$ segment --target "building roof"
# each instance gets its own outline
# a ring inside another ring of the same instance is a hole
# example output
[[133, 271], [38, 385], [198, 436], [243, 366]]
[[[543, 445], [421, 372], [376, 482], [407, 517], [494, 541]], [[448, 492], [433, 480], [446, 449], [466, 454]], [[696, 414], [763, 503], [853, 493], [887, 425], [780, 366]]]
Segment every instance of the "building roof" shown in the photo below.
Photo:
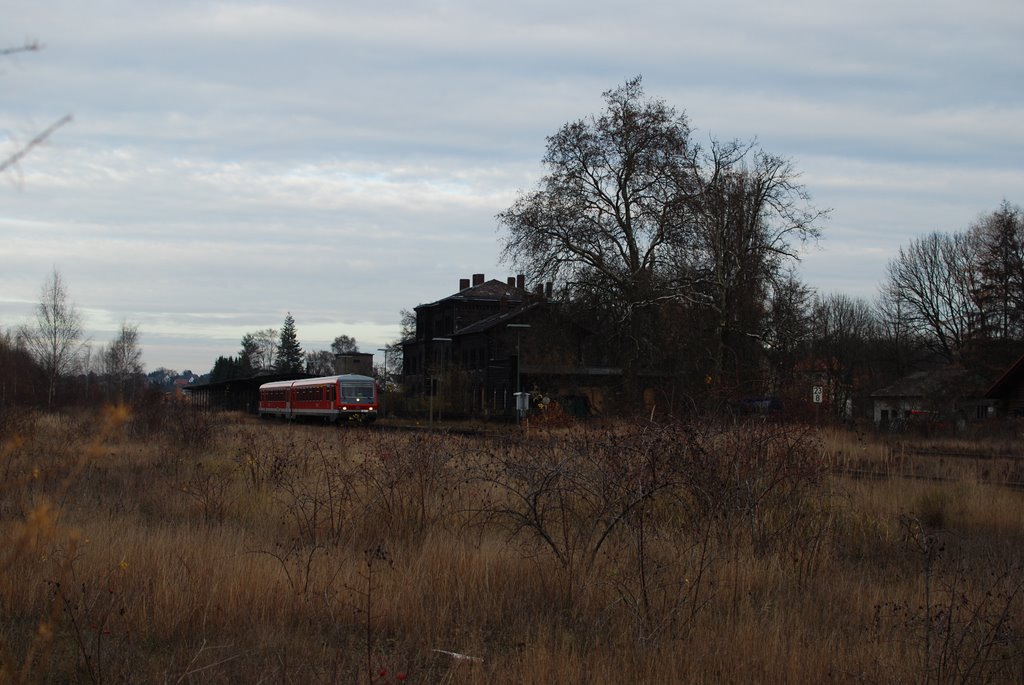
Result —
[[938, 393], [949, 394], [959, 397], [980, 395], [981, 385], [978, 378], [963, 368], [948, 367], [940, 369], [912, 373], [871, 394], [871, 398], [922, 398], [932, 396]]
[[1000, 397], [1012, 386], [1021, 382], [1021, 377], [1024, 372], [1024, 356], [1022, 356], [1012, 365], [989, 387], [984, 396], [989, 399], [995, 399]]
[[475, 322], [462, 328], [456, 330], [452, 335], [466, 335], [480, 332], [509, 323], [523, 314], [536, 308], [542, 302], [534, 302], [523, 306], [519, 306], [509, 310], [495, 314]]
[[511, 303], [519, 303], [525, 299], [526, 292], [501, 280], [493, 279], [477, 285], [469, 287], [432, 303], [418, 305], [415, 309], [435, 306], [444, 302], [466, 300], [464, 301], [479, 300], [496, 301], [505, 298]]

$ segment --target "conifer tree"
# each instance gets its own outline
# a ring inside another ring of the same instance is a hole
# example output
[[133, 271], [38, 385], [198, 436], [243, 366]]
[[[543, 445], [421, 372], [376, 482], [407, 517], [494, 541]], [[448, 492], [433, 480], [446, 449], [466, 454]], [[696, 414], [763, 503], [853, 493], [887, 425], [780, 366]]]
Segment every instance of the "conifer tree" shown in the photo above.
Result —
[[241, 350], [238, 356], [239, 373], [244, 377], [252, 376], [257, 368], [259, 352], [259, 344], [252, 333], [246, 333], [241, 340]]
[[286, 316], [280, 334], [279, 343], [274, 362], [275, 371], [282, 373], [302, 373], [304, 368], [304, 355], [297, 338], [294, 319], [289, 312]]

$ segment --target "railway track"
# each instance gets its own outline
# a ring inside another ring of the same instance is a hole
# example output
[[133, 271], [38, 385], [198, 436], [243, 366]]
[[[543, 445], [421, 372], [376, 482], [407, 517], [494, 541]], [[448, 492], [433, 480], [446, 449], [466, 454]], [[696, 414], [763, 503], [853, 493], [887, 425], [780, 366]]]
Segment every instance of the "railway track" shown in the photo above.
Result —
[[987, 461], [1000, 460], [1006, 460], [1015, 462], [1024, 461], [1024, 455], [1020, 454], [1015, 454], [981, 453], [965, 451], [958, 452], [944, 451], [940, 451], [925, 449], [910, 449], [903, 452], [906, 456], [913, 457], [964, 459], [970, 459]]
[[[864, 468], [834, 467], [832, 473], [849, 477], [857, 480], [888, 481], [897, 479], [949, 484], [965, 481], [963, 475], [957, 476], [946, 476], [934, 474], [926, 474], [902, 472], [896, 473]], [[976, 478], [976, 483], [1004, 487], [1014, 490], [1024, 490], [1024, 481], [989, 478]]]

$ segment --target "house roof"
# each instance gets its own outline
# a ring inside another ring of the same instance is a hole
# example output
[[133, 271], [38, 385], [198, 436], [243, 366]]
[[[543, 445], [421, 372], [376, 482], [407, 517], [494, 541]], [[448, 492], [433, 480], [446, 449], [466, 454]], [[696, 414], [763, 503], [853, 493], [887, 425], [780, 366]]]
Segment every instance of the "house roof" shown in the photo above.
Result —
[[1012, 385], [1020, 382], [1022, 374], [1024, 374], [1024, 356], [1022, 356], [1012, 365], [989, 387], [984, 396], [989, 399], [994, 399], [999, 397]]
[[978, 378], [963, 368], [947, 367], [928, 371], [921, 371], [910, 374], [871, 394], [871, 398], [922, 398], [940, 393], [951, 394], [959, 397], [979, 395], [982, 386]]
[[481, 284], [467, 288], [432, 303], [418, 305], [415, 309], [435, 306], [445, 302], [462, 300], [466, 301], [475, 300], [500, 300], [505, 297], [510, 303], [519, 303], [525, 299], [526, 292], [501, 280], [493, 279]]
[[487, 317], [455, 331], [453, 335], [466, 335], [485, 331], [498, 326], [506, 324], [525, 313], [534, 309], [539, 306], [542, 302], [534, 302], [523, 306], [518, 307]]
[[877, 398], [908, 397], [922, 397], [936, 389], [937, 383], [930, 372], [920, 371], [903, 377], [891, 384], [872, 393], [870, 397]]

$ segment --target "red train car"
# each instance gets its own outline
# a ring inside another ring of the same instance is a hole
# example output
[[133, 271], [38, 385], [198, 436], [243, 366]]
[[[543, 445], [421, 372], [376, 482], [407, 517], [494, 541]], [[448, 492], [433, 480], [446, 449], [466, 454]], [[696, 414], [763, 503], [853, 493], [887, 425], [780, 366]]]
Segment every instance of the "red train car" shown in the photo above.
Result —
[[377, 418], [378, 406], [378, 391], [375, 380], [371, 377], [354, 374], [267, 383], [260, 386], [259, 414], [264, 417], [277, 416], [290, 419], [312, 417], [334, 422], [341, 418], [354, 419], [370, 422]]

